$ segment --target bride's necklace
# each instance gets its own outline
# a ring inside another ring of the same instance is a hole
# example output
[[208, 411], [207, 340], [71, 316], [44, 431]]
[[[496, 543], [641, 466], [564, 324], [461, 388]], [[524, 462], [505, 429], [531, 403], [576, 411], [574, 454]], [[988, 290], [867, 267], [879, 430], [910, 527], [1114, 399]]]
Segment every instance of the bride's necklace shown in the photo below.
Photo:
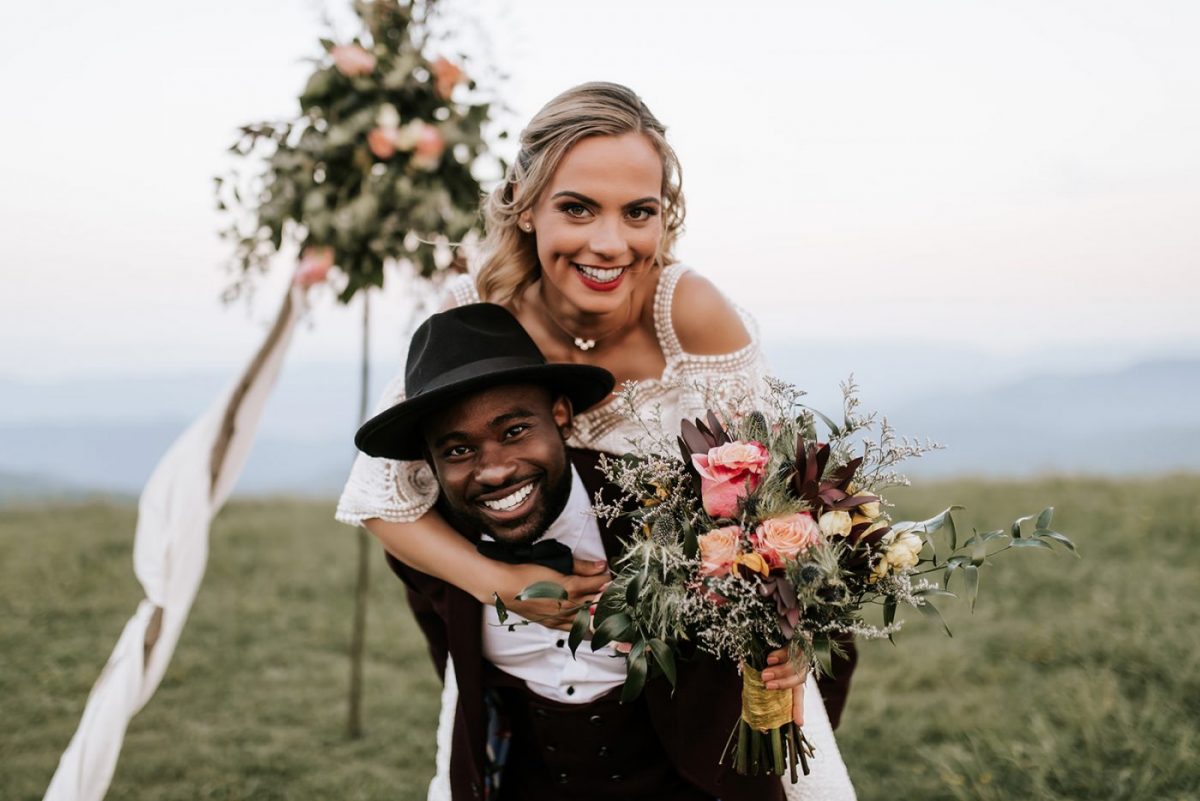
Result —
[[[582, 352], [587, 352], [595, 348], [598, 342], [598, 338], [587, 338], [576, 335], [563, 326], [553, 314], [550, 309], [543, 304], [546, 318], [564, 335], [571, 340], [574, 346]], [[620, 330], [620, 327], [614, 331], [603, 334], [600, 338], [606, 337]]]

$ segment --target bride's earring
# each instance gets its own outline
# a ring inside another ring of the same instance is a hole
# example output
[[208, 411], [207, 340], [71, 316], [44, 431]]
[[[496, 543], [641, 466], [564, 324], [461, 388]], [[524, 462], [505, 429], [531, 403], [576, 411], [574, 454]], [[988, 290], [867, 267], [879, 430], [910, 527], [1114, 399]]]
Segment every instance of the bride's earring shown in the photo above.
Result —
[[531, 222], [526, 222], [521, 225], [522, 229], [526, 232], [532, 232], [533, 226]]

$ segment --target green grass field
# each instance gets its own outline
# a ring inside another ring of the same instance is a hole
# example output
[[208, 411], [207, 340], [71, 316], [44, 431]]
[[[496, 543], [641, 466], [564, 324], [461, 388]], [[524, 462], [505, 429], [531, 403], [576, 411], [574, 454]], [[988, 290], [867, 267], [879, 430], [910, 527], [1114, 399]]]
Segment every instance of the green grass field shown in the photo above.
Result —
[[[1200, 644], [1195, 633], [1200, 604], [1200, 476], [1123, 481], [1080, 479], [939, 484], [895, 493], [898, 516], [922, 519], [952, 501], [969, 506], [959, 521], [991, 528], [1054, 503], [1055, 527], [1073, 537], [1083, 556], [1020, 551], [983, 574], [978, 609], [946, 608], [953, 639], [915, 613], [897, 643], [867, 643], [838, 739], [861, 799], [1124, 799], [1177, 801], [1200, 798]], [[379, 557], [373, 563], [366, 697], [366, 737], [352, 741], [344, 736], [355, 541], [353, 531], [332, 521], [330, 503], [287, 501], [235, 502], [214, 523], [207, 576], [163, 685], [130, 727], [108, 799], [420, 799], [432, 769], [432, 737], [440, 687], [395, 581]], [[130, 567], [135, 510], [131, 505], [91, 504], [0, 509], [0, 655], [0, 765], [0, 799], [40, 799], [77, 723], [90, 688], [141, 594]]]

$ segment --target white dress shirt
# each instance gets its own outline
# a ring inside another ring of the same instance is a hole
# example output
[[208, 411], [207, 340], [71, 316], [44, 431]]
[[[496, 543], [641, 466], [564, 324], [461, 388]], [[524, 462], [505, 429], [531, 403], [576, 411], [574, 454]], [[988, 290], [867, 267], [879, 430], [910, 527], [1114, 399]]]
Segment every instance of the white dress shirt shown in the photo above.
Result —
[[[525, 619], [510, 612], [505, 623], [501, 625], [494, 605], [484, 605], [482, 644], [484, 657], [505, 672], [526, 682], [530, 690], [543, 697], [565, 703], [587, 703], [622, 684], [626, 677], [626, 660], [608, 645], [594, 653], [587, 640], [582, 642], [573, 658], [567, 643], [568, 632], [532, 623], [518, 625], [511, 632], [508, 627]], [[564, 510], [550, 526], [542, 539], [558, 541], [569, 547], [577, 559], [588, 560], [606, 559], [597, 521], [587, 492], [573, 466], [570, 495]]]

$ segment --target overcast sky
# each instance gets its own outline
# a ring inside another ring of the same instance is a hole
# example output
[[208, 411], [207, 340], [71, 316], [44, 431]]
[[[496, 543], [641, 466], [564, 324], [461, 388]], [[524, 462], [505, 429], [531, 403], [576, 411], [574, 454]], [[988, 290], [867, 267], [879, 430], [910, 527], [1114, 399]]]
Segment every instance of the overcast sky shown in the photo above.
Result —
[[[758, 316], [767, 335], [803, 343], [843, 337], [871, 342], [948, 342], [1011, 355], [1082, 347], [1097, 352], [1200, 348], [1200, 47], [1200, 4], [1157, 0], [993, 2], [664, 2], [454, 2], [488, 34], [493, 62], [512, 76], [498, 91], [512, 109], [515, 130], [555, 93], [584, 80], [615, 80], [635, 88], [665, 124], [683, 162], [689, 217], [680, 254]], [[222, 306], [217, 298], [227, 279], [211, 187], [238, 124], [292, 114], [323, 31], [321, 13], [341, 4], [276, 0], [213, 0], [190, 3], [65, 1], [5, 4], [0, 12], [0, 58], [5, 112], [0, 130], [0, 375], [47, 377], [65, 374], [236, 367], [255, 348], [291, 267], [282, 263], [251, 305]], [[317, 293], [311, 324], [297, 336], [292, 360], [357, 359], [358, 312]], [[376, 317], [381, 354], [398, 354], [399, 301], [385, 296]]]

